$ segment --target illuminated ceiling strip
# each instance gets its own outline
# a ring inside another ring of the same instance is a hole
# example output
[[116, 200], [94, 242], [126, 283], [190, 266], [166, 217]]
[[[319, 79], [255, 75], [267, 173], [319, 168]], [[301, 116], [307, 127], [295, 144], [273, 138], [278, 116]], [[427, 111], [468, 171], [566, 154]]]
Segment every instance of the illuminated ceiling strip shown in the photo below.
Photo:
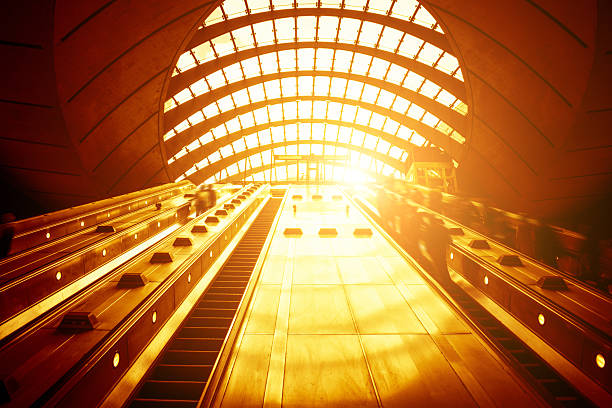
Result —
[[[184, 171], [174, 172], [174, 174], [185, 173], [189, 175], [195, 171], [205, 168], [222, 160], [230, 159], [231, 160], [246, 151], [254, 151], [261, 146], [285, 147], [294, 154], [308, 154], [336, 154], [338, 149], [350, 149], [376, 156], [382, 155], [379, 159], [384, 162], [388, 159], [391, 166], [398, 168], [408, 158], [408, 152], [386, 141], [378, 139], [372, 135], [350, 129], [347, 133], [346, 127], [335, 140], [327, 139], [317, 139], [285, 140], [263, 133], [251, 134], [243, 140], [238, 140], [237, 143], [228, 144], [217, 150], [201, 154], [203, 158]], [[333, 150], [328, 148], [334, 146]]]
[[[194, 168], [190, 171], [185, 173], [183, 176], [193, 176], [201, 179], [205, 179], [216, 173], [221, 172], [227, 169], [237, 169], [242, 171], [258, 167], [258, 166], [269, 167], [272, 162], [272, 153], [277, 154], [298, 154], [298, 145], [318, 145], [325, 149], [325, 143], [320, 141], [310, 141], [310, 143], [295, 142], [289, 143], [276, 143], [260, 146], [256, 148], [244, 151], [220, 160], [202, 168]], [[350, 158], [351, 165], [361, 170], [372, 170], [377, 173], [384, 174], [379, 171], [394, 172], [399, 172], [403, 171], [403, 163], [397, 160], [393, 160], [389, 157], [381, 153], [371, 151], [348, 144], [341, 145], [336, 143], [334, 147], [339, 147], [345, 151], [352, 151]], [[292, 146], [296, 148], [295, 152], [286, 149]], [[245, 163], [243, 169], [241, 170], [239, 163]], [[256, 162], [256, 166], [251, 165], [252, 160]], [[311, 153], [304, 152], [306, 155]], [[329, 148], [333, 145], [327, 145]], [[252, 158], [257, 158], [256, 161]]]
[[[339, 182], [369, 183], [387, 179], [392, 175], [386, 176], [369, 170], [361, 169], [356, 169], [339, 163], [326, 165], [326, 181]], [[280, 163], [271, 170], [269, 165], [243, 171], [236, 175], [217, 179], [213, 176], [206, 180], [206, 183], [228, 183], [232, 181], [238, 181], [247, 180], [269, 182], [284, 182], [289, 181], [289, 175], [296, 172], [291, 171], [282, 173], [283, 177], [278, 177], [279, 172], [273, 171], [283, 167]], [[399, 177], [394, 172], [394, 176]]]

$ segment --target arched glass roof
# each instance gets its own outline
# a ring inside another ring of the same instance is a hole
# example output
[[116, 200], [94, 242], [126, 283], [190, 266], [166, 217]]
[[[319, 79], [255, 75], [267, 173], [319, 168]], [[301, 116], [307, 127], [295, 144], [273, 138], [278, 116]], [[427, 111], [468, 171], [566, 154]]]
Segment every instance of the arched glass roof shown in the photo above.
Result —
[[411, 146], [435, 146], [453, 155], [465, 142], [467, 106], [461, 69], [439, 24], [417, 1], [373, 0], [360, 1], [294, 2], [271, 0], [228, 0], [216, 9], [198, 29], [185, 52], [179, 57], [171, 79], [164, 107], [164, 141], [169, 171], [179, 179], [189, 177], [198, 182], [259, 177], [269, 180], [301, 179], [306, 163], [278, 165], [273, 155], [347, 156], [346, 163], [327, 162], [326, 180], [353, 180], [352, 171], [360, 177], [371, 178], [375, 175], [400, 177]]

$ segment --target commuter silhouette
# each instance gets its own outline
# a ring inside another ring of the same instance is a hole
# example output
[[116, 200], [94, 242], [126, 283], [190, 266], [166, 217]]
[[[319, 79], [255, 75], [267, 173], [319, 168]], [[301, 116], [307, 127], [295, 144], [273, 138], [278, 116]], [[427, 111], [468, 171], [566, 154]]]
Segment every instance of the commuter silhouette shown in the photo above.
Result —
[[11, 213], [6, 213], [1, 215], [0, 222], [0, 258], [6, 257], [10, 252], [12, 240], [15, 233], [15, 227], [10, 223], [16, 220], [15, 216]]

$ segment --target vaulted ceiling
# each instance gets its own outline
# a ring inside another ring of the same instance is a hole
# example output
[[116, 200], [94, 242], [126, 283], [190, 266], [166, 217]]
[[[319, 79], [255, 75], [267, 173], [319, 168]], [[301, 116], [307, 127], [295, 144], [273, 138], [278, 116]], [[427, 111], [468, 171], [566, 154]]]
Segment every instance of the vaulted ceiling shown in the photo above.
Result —
[[[0, 137], [0, 173], [4, 184], [18, 196], [13, 202], [32, 200], [48, 211], [187, 177], [197, 181], [270, 175], [271, 154], [292, 153], [347, 155], [364, 176], [398, 175], [410, 146], [427, 144], [443, 149], [456, 161], [460, 184], [466, 191], [490, 198], [493, 203], [544, 215], [567, 214], [597, 201], [610, 190], [612, 175], [612, 145], [609, 130], [612, 117], [612, 5], [608, 1], [530, 0], [495, 2], [484, 0], [401, 0], [301, 2], [258, 0], [238, 1], [105, 0], [84, 2], [43, 0], [36, 2], [3, 4], [0, 44], [3, 63], [0, 91], [0, 116], [5, 128]], [[340, 162], [335, 172], [340, 180], [349, 173]]]

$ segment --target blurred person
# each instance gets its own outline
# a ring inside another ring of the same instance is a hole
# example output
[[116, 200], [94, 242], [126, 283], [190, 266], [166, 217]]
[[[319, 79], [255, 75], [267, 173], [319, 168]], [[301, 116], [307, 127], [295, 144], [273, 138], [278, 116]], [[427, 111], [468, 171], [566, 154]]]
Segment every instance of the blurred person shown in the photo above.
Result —
[[208, 200], [208, 208], [211, 208], [215, 206], [217, 201], [217, 195], [215, 190], [214, 190], [212, 185], [208, 185], [207, 184], [206, 189]]
[[208, 195], [204, 187], [200, 186], [196, 189], [194, 203], [195, 203], [196, 217], [200, 216], [203, 213], [207, 210], [208, 206]]
[[11, 223], [16, 219], [15, 215], [11, 213], [5, 213], [0, 216], [0, 258], [5, 258], [10, 252], [12, 240], [14, 236], [15, 232], [15, 228]]
[[447, 228], [443, 225], [443, 221], [439, 218], [430, 215], [428, 218], [428, 223], [425, 228], [424, 235], [425, 246], [433, 267], [433, 276], [442, 286], [446, 287], [453, 283], [450, 277], [446, 260], [450, 245], [452, 241], [450, 234]]
[[480, 214], [475, 206], [471, 200], [465, 198], [461, 198], [457, 203], [457, 211], [460, 222], [466, 226], [472, 229], [477, 229], [480, 223]]
[[535, 258], [549, 266], [557, 269], [557, 260], [561, 254], [561, 246], [554, 231], [548, 224], [536, 221], [535, 236]]
[[428, 202], [428, 207], [432, 210], [436, 212], [441, 214], [442, 212], [443, 197], [440, 191], [434, 190], [429, 193]]
[[417, 207], [408, 205], [404, 209], [404, 211], [401, 217], [401, 224], [400, 229], [401, 231], [402, 243], [407, 252], [413, 257], [417, 257], [419, 253], [419, 240], [421, 236], [422, 221], [421, 217], [422, 213], [417, 212]]
[[425, 204], [424, 203], [424, 196], [420, 190], [416, 189], [414, 189], [411, 195], [411, 199], [415, 202], [421, 205]]

